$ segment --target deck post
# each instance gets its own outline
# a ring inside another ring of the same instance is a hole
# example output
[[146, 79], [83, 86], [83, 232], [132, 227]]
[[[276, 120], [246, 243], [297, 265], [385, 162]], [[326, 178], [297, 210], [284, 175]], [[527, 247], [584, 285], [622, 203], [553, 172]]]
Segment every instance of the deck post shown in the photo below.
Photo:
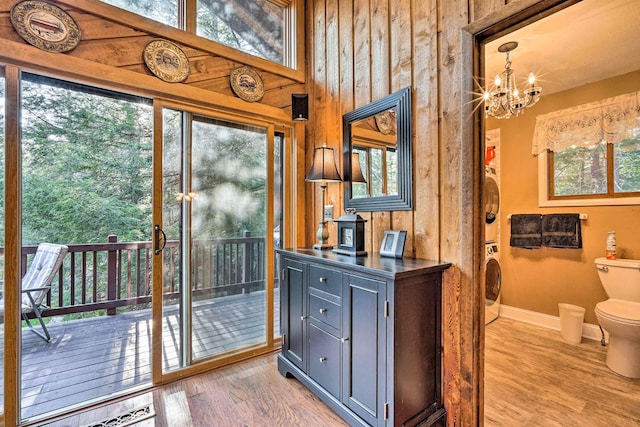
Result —
[[[243, 256], [244, 260], [243, 269], [243, 285], [242, 292], [245, 293], [249, 293], [250, 289], [251, 288], [247, 289], [244, 284], [249, 283], [251, 279], [251, 263], [252, 247], [250, 242], [245, 241], [243, 250], [244, 252]], [[251, 237], [251, 231], [245, 230], [243, 234], [245, 239]]]
[[[117, 242], [117, 235], [109, 235], [108, 240], [110, 247], [107, 258], [108, 262], [107, 271], [107, 300], [111, 302], [116, 301], [117, 297], [117, 282], [116, 278], [117, 274], [117, 251], [112, 249], [113, 245], [110, 245]], [[116, 315], [116, 308], [108, 308], [107, 311], [107, 315]]]

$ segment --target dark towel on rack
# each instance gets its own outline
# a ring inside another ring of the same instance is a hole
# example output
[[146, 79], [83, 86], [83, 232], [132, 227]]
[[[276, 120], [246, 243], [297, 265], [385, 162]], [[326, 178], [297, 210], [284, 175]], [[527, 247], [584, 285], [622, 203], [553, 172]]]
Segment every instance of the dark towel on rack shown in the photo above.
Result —
[[540, 248], [542, 244], [542, 214], [513, 214], [510, 221], [511, 229], [510, 246], [515, 247], [531, 249], [536, 248]]
[[542, 242], [543, 246], [558, 248], [570, 248], [577, 249], [582, 248], [581, 230], [581, 226], [579, 214], [548, 214], [543, 216], [542, 221]]

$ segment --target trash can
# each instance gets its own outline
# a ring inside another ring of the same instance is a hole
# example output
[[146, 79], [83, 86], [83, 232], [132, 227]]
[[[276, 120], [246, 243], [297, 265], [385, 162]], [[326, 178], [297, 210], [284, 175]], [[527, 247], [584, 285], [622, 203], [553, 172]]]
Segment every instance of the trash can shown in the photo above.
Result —
[[580, 344], [582, 339], [582, 333], [585, 310], [584, 308], [574, 305], [563, 303], [558, 303], [560, 318], [560, 330], [562, 338], [568, 343], [573, 344]]

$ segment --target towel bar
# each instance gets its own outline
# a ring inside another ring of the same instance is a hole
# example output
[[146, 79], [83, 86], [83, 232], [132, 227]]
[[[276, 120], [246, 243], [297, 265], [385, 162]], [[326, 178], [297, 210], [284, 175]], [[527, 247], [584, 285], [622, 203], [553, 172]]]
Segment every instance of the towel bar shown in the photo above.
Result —
[[[580, 213], [579, 216], [580, 220], [587, 220], [588, 218], [588, 214], [584, 213]], [[508, 220], [510, 220], [512, 216], [512, 214], [508, 214], [507, 217]]]

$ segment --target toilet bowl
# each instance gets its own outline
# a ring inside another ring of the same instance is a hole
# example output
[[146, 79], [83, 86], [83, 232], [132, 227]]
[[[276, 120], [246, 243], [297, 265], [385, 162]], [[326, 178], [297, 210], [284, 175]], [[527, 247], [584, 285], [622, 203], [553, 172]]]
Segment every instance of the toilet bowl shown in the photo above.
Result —
[[609, 340], [606, 361], [607, 366], [614, 372], [629, 378], [640, 378], [640, 260], [608, 260], [604, 258], [598, 258], [595, 263], [602, 284], [609, 299], [598, 303], [595, 308], [595, 315], [601, 327], [609, 333]]
[[599, 323], [609, 334], [609, 341], [606, 359], [607, 366], [616, 373], [631, 378], [640, 378], [640, 303], [613, 299], [610, 299], [596, 304], [595, 314]]

